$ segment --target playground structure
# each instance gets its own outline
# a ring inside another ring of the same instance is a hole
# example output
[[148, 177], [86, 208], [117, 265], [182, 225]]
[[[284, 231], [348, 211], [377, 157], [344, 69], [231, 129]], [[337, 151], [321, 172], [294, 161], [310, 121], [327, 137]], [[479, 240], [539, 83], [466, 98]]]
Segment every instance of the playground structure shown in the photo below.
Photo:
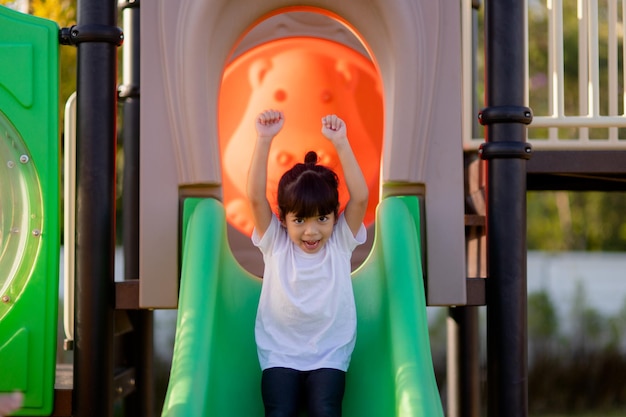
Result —
[[58, 58], [58, 28], [55, 23], [18, 15], [12, 20], [1, 14], [0, 19], [2, 30], [0, 35], [1, 53], [5, 64], [0, 72], [0, 128], [1, 134], [0, 145], [3, 161], [0, 171], [0, 292], [0, 362], [2, 369], [0, 380], [0, 392], [17, 390], [30, 392], [25, 401], [27, 406], [49, 408], [54, 396], [55, 363], [58, 291], [59, 233], [58, 223], [60, 194], [58, 176], [59, 159], [58, 144]]
[[[81, 0], [77, 26], [59, 31], [62, 42], [78, 46], [78, 79], [76, 133], [75, 305], [71, 319], [74, 356], [70, 385], [54, 383], [52, 332], [56, 325], [56, 280], [51, 279], [58, 252], [55, 224], [38, 226], [38, 215], [21, 221], [33, 232], [31, 238], [3, 239], [3, 262], [22, 263], [15, 253], [35, 264], [32, 272], [17, 272], [3, 284], [0, 353], [3, 363], [17, 357], [13, 341], [28, 340], [19, 326], [48, 343], [45, 354], [29, 351], [0, 390], [25, 389], [27, 402], [20, 415], [110, 416], [115, 400], [122, 400], [127, 415], [156, 415], [151, 394], [152, 308], [179, 308], [179, 322], [170, 387], [162, 415], [226, 415], [220, 402], [234, 397], [232, 380], [219, 392], [211, 383], [238, 355], [215, 361], [228, 352], [230, 339], [253, 345], [243, 321], [255, 309], [232, 292], [252, 301], [259, 281], [250, 274], [258, 264], [245, 245], [245, 216], [238, 217], [236, 166], [245, 164], [245, 146], [237, 132], [261, 108], [284, 105], [293, 112], [288, 121], [322, 110], [349, 111], [372, 141], [358, 161], [374, 172], [371, 184], [378, 212], [370, 252], [362, 254], [354, 274], [361, 340], [387, 335], [372, 349], [355, 348], [352, 389], [346, 396], [347, 415], [442, 415], [441, 404], [434, 381], [424, 317], [426, 304], [450, 306], [448, 416], [477, 416], [476, 305], [488, 305], [489, 415], [525, 416], [527, 412], [525, 312], [525, 193], [527, 189], [616, 189], [626, 166], [617, 128], [625, 123], [613, 106], [609, 117], [598, 116], [597, 97], [590, 95], [587, 115], [574, 120], [562, 114], [563, 87], [555, 83], [554, 114], [546, 118], [534, 117], [527, 107], [524, 48], [510, 54], [510, 45], [525, 45], [524, 2], [488, 2], [487, 6], [486, 107], [479, 113], [488, 141], [474, 140], [469, 122], [476, 113], [468, 102], [471, 96], [471, 2], [345, 2], [307, 1], [296, 7], [287, 1], [244, 2], [238, 1], [122, 2], [124, 63], [123, 84], [116, 94], [116, 50], [122, 39], [115, 3]], [[31, 89], [50, 96], [23, 101], [29, 86], [17, 88], [3, 76], [2, 125], [11, 138], [22, 136], [25, 141], [5, 140], [3, 154], [34, 161], [18, 173], [27, 180], [3, 175], [1, 186], [34, 194], [21, 199], [25, 206], [41, 206], [44, 220], [57, 216], [58, 192], [55, 106], [21, 119], [5, 104], [17, 100], [25, 111], [54, 99], [53, 87]], [[310, 77], [332, 68], [320, 91], [310, 93], [310, 84], [275, 71], [285, 65], [258, 67], [279, 54], [246, 59], [279, 41], [317, 38], [357, 53], [355, 59], [311, 68]], [[113, 282], [115, 196], [113, 192], [117, 94], [124, 105], [125, 195], [125, 282]], [[575, 151], [562, 149], [555, 128], [574, 124], [585, 127], [611, 126], [609, 139]], [[2, 31], [2, 41], [17, 59], [43, 59], [37, 47], [24, 47], [27, 31]], [[22, 322], [29, 292], [38, 285], [54, 287], [37, 295], [45, 299], [42, 328]], [[237, 73], [237, 63], [256, 76], [232, 81], [236, 87], [245, 81], [256, 87], [242, 103], [227, 94], [228, 75]], [[531, 148], [526, 139], [527, 123], [552, 127], [550, 139]], [[57, 27], [6, 12], [7, 20], [45, 27], [46, 46], [53, 52]], [[255, 391], [255, 368], [249, 351], [242, 354], [248, 394]], [[395, 377], [376, 387], [361, 362], [380, 361], [372, 373]], [[43, 135], [29, 130], [41, 119], [49, 120], [46, 144], [32, 140]], [[11, 216], [3, 204], [3, 220], [34, 212], [13, 204]], [[31, 357], [47, 358], [41, 379]], [[275, 84], [264, 85], [271, 76], [290, 85], [278, 93]], [[486, 185], [488, 217], [478, 203]], [[181, 318], [205, 314], [192, 325]], [[552, 72], [563, 66], [556, 51]], [[41, 381], [40, 395], [30, 389], [34, 381]], [[195, 362], [206, 350], [206, 368]], [[258, 410], [257, 401], [237, 405]], [[355, 100], [354, 90], [366, 95], [367, 100]], [[46, 87], [44, 75], [32, 76]], [[48, 68], [32, 61], [29, 68]], [[488, 165], [487, 179], [479, 165]], [[285, 145], [286, 154], [298, 152]], [[321, 104], [306, 98], [321, 97]]]

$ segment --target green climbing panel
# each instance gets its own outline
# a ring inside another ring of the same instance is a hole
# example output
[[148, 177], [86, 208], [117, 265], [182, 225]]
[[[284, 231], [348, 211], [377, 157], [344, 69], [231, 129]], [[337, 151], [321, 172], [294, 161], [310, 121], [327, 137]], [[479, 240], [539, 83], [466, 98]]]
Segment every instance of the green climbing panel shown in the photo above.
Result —
[[25, 395], [24, 406], [16, 415], [49, 415], [53, 410], [58, 304], [59, 245], [59, 203], [58, 58], [58, 26], [53, 22], [16, 12], [0, 6], [0, 109], [0, 365], [0, 392], [22, 391]]

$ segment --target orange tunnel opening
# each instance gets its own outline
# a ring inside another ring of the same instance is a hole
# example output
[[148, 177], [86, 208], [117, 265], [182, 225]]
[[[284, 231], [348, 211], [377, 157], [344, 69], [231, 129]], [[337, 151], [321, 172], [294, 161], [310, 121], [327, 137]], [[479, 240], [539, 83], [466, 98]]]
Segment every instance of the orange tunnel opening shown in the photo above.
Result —
[[366, 227], [373, 223], [379, 198], [379, 185], [383, 127], [383, 106], [381, 81], [374, 65], [369, 58], [345, 45], [326, 39], [306, 37], [291, 37], [271, 41], [252, 48], [234, 59], [225, 69], [219, 99], [219, 134], [222, 166], [223, 198], [228, 222], [241, 233], [250, 235], [253, 227], [245, 193], [248, 169], [256, 137], [254, 121], [256, 115], [266, 108], [281, 109], [285, 115], [285, 124], [282, 131], [274, 140], [270, 153], [268, 167], [268, 200], [276, 211], [276, 188], [281, 175], [296, 163], [302, 162], [307, 151], [316, 150], [322, 164], [336, 171], [340, 180], [340, 210], [344, 208], [348, 195], [343, 178], [343, 173], [333, 146], [321, 134], [321, 117], [327, 114], [336, 114], [345, 120], [349, 140], [368, 184], [370, 192], [370, 200], [365, 220]]

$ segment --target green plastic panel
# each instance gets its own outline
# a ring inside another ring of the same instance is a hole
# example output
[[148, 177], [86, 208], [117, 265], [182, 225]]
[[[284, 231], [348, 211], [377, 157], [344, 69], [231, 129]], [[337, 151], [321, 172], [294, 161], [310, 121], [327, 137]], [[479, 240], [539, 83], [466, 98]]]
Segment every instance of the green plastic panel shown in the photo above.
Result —
[[[171, 374], [162, 417], [213, 416], [229, 417], [264, 416], [260, 391], [260, 372], [254, 338], [254, 322], [262, 281], [245, 271], [236, 261], [228, 245], [224, 208], [219, 201], [212, 199], [188, 199], [184, 208], [185, 231], [179, 309]], [[443, 410], [434, 374], [429, 339], [421, 261], [419, 234], [419, 205], [416, 197], [391, 197], [380, 202], [377, 212], [375, 242], [370, 256], [352, 276], [358, 315], [358, 331], [357, 342], [348, 374], [343, 414], [348, 417], [443, 417]]]
[[0, 6], [0, 109], [0, 365], [0, 392], [22, 391], [25, 395], [24, 406], [16, 415], [49, 415], [53, 410], [58, 306], [59, 242], [59, 192], [58, 27], [54, 22], [19, 13]]

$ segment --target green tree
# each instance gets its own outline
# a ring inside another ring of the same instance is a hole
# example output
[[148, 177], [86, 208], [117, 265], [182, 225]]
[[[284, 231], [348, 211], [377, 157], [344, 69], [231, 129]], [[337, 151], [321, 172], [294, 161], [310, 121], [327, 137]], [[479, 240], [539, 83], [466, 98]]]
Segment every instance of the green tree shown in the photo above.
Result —
[[528, 298], [528, 324], [529, 336], [538, 339], [549, 339], [558, 335], [559, 329], [559, 324], [557, 315], [552, 301], [547, 291], [541, 290], [530, 294]]
[[557, 251], [568, 249], [565, 244], [563, 233], [560, 226], [556, 201], [553, 193], [541, 192], [530, 192], [527, 196], [527, 245], [529, 249], [534, 250]]
[[584, 251], [626, 251], [626, 193], [620, 192], [529, 192], [528, 197], [528, 229], [527, 238], [528, 248], [532, 250], [557, 251], [569, 250]]
[[530, 360], [536, 360], [548, 356], [554, 353], [555, 344], [558, 340], [559, 336], [559, 320], [553, 303], [548, 292], [544, 290], [529, 294], [527, 311], [528, 317], [528, 331]]
[[574, 324], [571, 340], [573, 341], [573, 347], [576, 352], [584, 354], [600, 349], [607, 345], [610, 339], [608, 322], [604, 316], [595, 309], [589, 306], [587, 299], [586, 290], [583, 283], [577, 281], [574, 294], [572, 301], [571, 316], [572, 323]]
[[625, 296], [621, 307], [615, 316], [609, 318], [608, 326], [610, 334], [608, 348], [626, 353], [626, 298]]

